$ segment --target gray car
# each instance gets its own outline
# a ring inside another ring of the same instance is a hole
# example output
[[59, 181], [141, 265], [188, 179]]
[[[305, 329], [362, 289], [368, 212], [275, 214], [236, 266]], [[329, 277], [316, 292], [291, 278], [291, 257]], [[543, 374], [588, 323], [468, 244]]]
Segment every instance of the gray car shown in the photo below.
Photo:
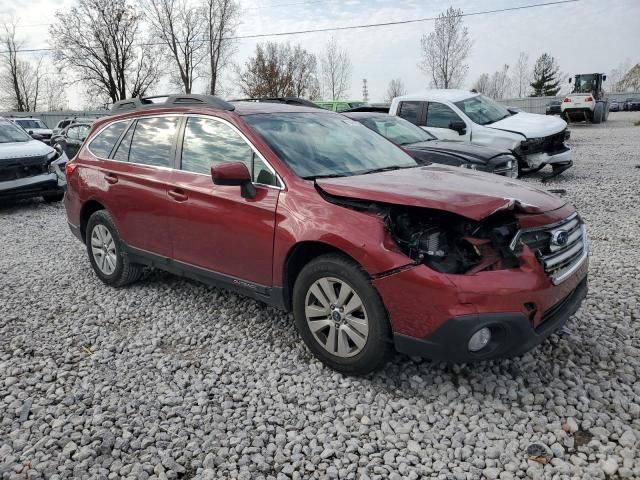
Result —
[[42, 196], [45, 201], [53, 202], [62, 200], [66, 187], [65, 166], [68, 160], [65, 153], [31, 137], [21, 128], [3, 118], [0, 118], [0, 199], [33, 197]]

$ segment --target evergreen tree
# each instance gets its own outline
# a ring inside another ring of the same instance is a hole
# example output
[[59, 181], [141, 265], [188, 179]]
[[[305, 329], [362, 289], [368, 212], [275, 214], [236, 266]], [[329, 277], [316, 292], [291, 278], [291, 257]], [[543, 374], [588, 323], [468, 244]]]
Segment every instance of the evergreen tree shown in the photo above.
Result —
[[552, 96], [556, 96], [560, 89], [560, 81], [558, 77], [559, 67], [554, 58], [546, 53], [543, 53], [537, 60], [534, 67], [533, 76], [533, 82], [530, 84], [533, 90], [532, 97]]

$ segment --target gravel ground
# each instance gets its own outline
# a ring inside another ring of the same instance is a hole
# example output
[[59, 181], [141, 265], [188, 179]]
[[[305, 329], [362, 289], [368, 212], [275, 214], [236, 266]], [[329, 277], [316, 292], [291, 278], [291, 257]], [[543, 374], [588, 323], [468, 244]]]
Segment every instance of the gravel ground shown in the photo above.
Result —
[[640, 258], [640, 126], [631, 126], [640, 113], [612, 113], [608, 125], [571, 127], [576, 166], [546, 186], [564, 190], [586, 220], [592, 244], [589, 298], [564, 332], [521, 358], [466, 366], [450, 366], [398, 356], [381, 372], [367, 378], [346, 378], [322, 366], [307, 351], [296, 334], [291, 317], [252, 300], [159, 272], [147, 272], [140, 283], [120, 291], [104, 286], [91, 271], [84, 249], [67, 228], [63, 206], [27, 201], [0, 206], [0, 310], [0, 478], [102, 479], [323, 478], [563, 479], [640, 478], [640, 330], [639, 326]]

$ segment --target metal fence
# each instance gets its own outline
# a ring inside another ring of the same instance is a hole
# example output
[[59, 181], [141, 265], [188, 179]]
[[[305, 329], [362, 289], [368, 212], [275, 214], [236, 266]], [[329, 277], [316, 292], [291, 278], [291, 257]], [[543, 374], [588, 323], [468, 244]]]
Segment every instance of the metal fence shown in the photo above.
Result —
[[[497, 101], [505, 106], [516, 107], [526, 112], [533, 113], [545, 114], [545, 108], [548, 103], [553, 100], [562, 100], [565, 96], [559, 96], [555, 97], [528, 97], [522, 98], [502, 99]], [[606, 95], [610, 100], [623, 101], [629, 98], [640, 98], [640, 92], [626, 92], [622, 93], [607, 93]]]
[[0, 117], [9, 118], [37, 118], [41, 120], [46, 124], [48, 128], [53, 128], [57, 125], [59, 121], [69, 118], [79, 117], [80, 118], [98, 118], [107, 115], [108, 111], [68, 111], [46, 112], [0, 112]]

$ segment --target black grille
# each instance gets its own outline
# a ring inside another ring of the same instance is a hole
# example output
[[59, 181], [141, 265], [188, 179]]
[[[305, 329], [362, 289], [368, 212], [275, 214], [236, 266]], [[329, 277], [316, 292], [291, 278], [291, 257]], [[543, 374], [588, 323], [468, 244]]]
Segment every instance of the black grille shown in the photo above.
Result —
[[523, 146], [523, 150], [526, 154], [530, 154], [544, 152], [553, 154], [554, 153], [565, 151], [567, 148], [564, 142], [569, 135], [567, 129], [564, 130], [555, 134], [545, 137], [528, 139]]
[[47, 173], [47, 169], [46, 165], [12, 165], [8, 166], [0, 166], [0, 181], [8, 181], [20, 179]]

